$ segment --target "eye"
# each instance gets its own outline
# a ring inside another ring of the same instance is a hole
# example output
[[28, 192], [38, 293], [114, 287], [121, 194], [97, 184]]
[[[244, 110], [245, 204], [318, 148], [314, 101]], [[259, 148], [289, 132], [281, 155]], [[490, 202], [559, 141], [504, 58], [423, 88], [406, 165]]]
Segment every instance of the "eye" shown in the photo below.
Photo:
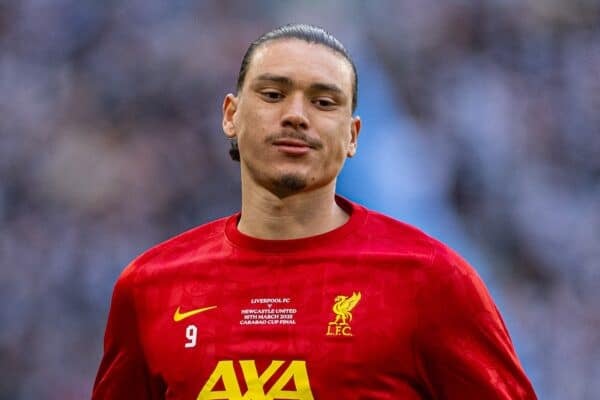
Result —
[[283, 98], [283, 94], [277, 91], [273, 90], [266, 90], [268, 91], [263, 91], [261, 92], [261, 96], [267, 101], [273, 102], [279, 100]]
[[322, 97], [313, 100], [313, 103], [318, 107], [325, 110], [332, 109], [337, 105], [335, 101], [330, 98]]

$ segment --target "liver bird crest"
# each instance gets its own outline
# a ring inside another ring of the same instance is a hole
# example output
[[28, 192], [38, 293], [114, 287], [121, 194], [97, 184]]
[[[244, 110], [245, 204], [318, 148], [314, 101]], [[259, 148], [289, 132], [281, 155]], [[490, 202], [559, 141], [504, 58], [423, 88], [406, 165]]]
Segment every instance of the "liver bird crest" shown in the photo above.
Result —
[[333, 311], [336, 315], [335, 324], [347, 325], [352, 320], [352, 316], [351, 311], [357, 304], [361, 298], [361, 293], [353, 292], [353, 295], [349, 297], [347, 296], [340, 295], [335, 298], [335, 303], [333, 307]]

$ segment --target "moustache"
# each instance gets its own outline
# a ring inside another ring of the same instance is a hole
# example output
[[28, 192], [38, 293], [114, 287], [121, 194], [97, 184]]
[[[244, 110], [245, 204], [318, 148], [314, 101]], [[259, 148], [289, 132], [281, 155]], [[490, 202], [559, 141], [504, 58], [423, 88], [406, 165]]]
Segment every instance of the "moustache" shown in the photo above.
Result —
[[320, 149], [323, 147], [323, 143], [318, 139], [312, 138], [302, 132], [296, 131], [287, 131], [272, 134], [266, 137], [266, 143], [271, 144], [278, 140], [287, 139], [292, 139], [299, 140], [305, 142], [309, 146], [315, 149]]

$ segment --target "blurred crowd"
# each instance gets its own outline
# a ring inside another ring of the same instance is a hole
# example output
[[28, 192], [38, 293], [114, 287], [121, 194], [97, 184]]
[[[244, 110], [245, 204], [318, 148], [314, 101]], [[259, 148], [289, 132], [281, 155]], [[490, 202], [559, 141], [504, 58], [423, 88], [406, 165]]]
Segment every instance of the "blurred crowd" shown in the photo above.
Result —
[[[347, 44], [353, 56], [381, 66], [390, 84], [399, 115], [419, 129], [389, 131], [390, 146], [396, 145], [394, 138], [417, 134], [429, 151], [422, 156], [444, 176], [432, 182], [442, 190], [446, 204], [456, 212], [472, 240], [492, 261], [494, 285], [503, 296], [504, 309], [519, 337], [517, 350], [542, 399], [593, 399], [600, 391], [600, 48], [600, 3], [596, 0], [411, 0], [378, 2], [178, 1], [145, 0], [88, 2], [72, 0], [0, 0], [0, 302], [0, 399], [79, 399], [88, 397], [102, 350], [102, 340], [112, 287], [122, 268], [141, 251], [179, 232], [237, 210], [240, 203], [238, 165], [229, 160], [227, 143], [220, 129], [221, 100], [234, 86], [241, 58], [249, 42], [273, 27], [290, 22], [309, 22], [325, 27]], [[379, 154], [358, 154], [376, 164]], [[368, 111], [359, 95], [359, 113]]]

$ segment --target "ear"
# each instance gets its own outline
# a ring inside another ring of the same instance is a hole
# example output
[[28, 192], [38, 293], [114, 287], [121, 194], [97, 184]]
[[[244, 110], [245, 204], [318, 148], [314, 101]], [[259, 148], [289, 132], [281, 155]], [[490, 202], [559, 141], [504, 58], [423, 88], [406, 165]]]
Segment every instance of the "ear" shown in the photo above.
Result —
[[351, 123], [350, 130], [351, 137], [348, 146], [347, 156], [352, 157], [356, 154], [358, 142], [358, 137], [360, 132], [361, 126], [361, 120], [359, 116], [352, 117]]
[[223, 102], [222, 110], [223, 114], [222, 125], [223, 130], [226, 136], [231, 139], [236, 137], [236, 132], [234, 122], [234, 116], [237, 110], [238, 98], [229, 92], [226, 96]]

